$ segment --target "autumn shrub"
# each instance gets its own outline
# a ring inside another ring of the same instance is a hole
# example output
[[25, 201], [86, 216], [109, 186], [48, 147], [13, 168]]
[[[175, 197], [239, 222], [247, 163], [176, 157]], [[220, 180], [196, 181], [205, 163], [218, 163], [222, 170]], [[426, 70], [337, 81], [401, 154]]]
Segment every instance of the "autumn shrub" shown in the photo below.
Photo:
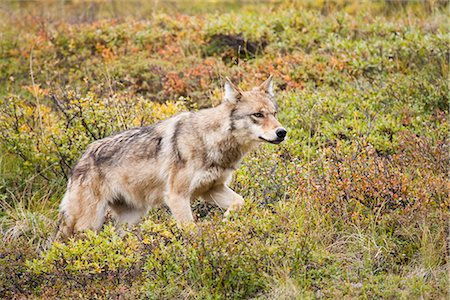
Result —
[[[404, 151], [399, 154], [384, 156], [377, 153], [373, 147], [363, 143], [355, 148], [355, 152], [343, 155], [339, 153], [339, 148], [328, 150], [323, 159], [317, 160], [311, 168], [312, 174], [309, 181], [299, 183], [305, 187], [310, 187], [305, 193], [321, 203], [325, 210], [330, 210], [347, 219], [358, 218], [368, 213], [376, 215], [381, 218], [392, 211], [402, 211], [406, 213], [411, 213], [415, 210], [429, 209], [433, 207], [442, 208], [448, 207], [449, 203], [447, 198], [448, 192], [445, 169], [448, 169], [448, 162], [446, 158], [447, 148], [445, 144], [430, 146], [424, 138], [420, 139], [425, 146], [419, 147], [416, 143], [418, 139], [409, 133], [405, 133], [401, 142]], [[437, 165], [433, 168], [418, 169], [409, 163], [414, 156], [420, 156], [419, 160], [426, 160]]]
[[1, 109], [0, 125], [1, 139], [6, 150], [17, 154], [21, 160], [22, 167], [30, 174], [35, 174], [49, 180], [59, 177], [66, 178], [74, 164], [89, 143], [119, 131], [134, 127], [148, 125], [173, 114], [182, 109], [183, 104], [174, 102], [168, 102], [164, 104], [159, 104], [147, 101], [142, 98], [130, 100], [126, 97], [97, 98], [93, 93], [81, 96], [73, 92], [68, 92], [63, 99], [52, 96], [53, 101], [52, 105], [47, 105], [29, 102], [19, 97], [12, 97], [5, 99]]

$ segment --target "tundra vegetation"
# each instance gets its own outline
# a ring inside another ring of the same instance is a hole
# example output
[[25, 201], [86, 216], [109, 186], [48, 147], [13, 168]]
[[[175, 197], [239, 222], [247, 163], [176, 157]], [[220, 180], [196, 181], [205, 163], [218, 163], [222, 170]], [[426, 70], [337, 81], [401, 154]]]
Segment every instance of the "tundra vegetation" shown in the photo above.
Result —
[[[449, 230], [448, 137], [449, 8], [447, 1], [316, 1], [255, 3], [186, 1], [164, 3], [160, 1], [47, 1], [34, 2], [8, 1], [0, 4], [0, 251], [0, 298], [243, 299], [347, 298], [382, 299], [448, 299], [449, 274], [448, 241]], [[114, 132], [155, 122], [183, 110], [212, 106], [220, 102], [225, 75], [245, 89], [259, 83], [273, 73], [280, 107], [279, 118], [288, 131], [288, 140], [280, 145], [264, 145], [247, 157], [235, 175], [232, 187], [247, 200], [242, 210], [223, 223], [221, 209], [198, 202], [193, 203], [198, 225], [190, 230], [179, 230], [165, 207], [152, 210], [142, 223], [121, 233], [109, 223], [101, 232], [86, 232], [69, 240], [52, 243], [57, 226], [58, 205], [64, 192], [69, 171], [89, 143]]]

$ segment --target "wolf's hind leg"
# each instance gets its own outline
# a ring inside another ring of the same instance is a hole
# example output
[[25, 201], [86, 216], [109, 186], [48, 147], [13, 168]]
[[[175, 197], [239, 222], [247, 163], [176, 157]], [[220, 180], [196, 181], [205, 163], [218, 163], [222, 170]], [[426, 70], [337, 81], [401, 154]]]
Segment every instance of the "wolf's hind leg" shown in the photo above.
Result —
[[223, 216], [228, 217], [234, 211], [238, 210], [242, 207], [244, 203], [244, 199], [238, 194], [225, 185], [219, 185], [214, 187], [207, 192], [200, 196], [205, 200], [204, 201], [215, 204], [224, 209], [227, 209]]

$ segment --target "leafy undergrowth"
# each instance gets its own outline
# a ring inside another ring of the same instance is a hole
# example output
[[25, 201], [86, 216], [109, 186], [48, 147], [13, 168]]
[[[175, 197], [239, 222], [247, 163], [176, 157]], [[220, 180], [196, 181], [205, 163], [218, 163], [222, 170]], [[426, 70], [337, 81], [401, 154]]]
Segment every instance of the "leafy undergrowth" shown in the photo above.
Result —
[[[63, 290], [68, 292], [65, 296], [85, 295], [110, 296], [117, 295], [163, 299], [184, 297], [201, 299], [211, 297], [239, 299], [253, 297], [285, 297], [291, 294], [297, 297], [333, 297], [344, 296], [373, 298], [386, 296], [386, 292], [391, 293], [391, 297], [435, 297], [445, 293], [445, 270], [441, 253], [446, 250], [443, 242], [446, 234], [441, 226], [446, 223], [442, 216], [429, 216], [407, 223], [418, 227], [413, 233], [401, 228], [402, 219], [388, 220], [377, 227], [371, 227], [372, 221], [354, 231], [339, 229], [344, 223], [333, 223], [329, 217], [303, 203], [282, 201], [261, 210], [256, 203], [248, 203], [241, 213], [227, 221], [223, 221], [221, 214], [214, 214], [194, 227], [181, 230], [167, 217], [156, 221], [151, 218], [124, 235], [119, 235], [112, 226], [107, 226], [98, 234], [89, 232], [65, 243], [56, 242], [40, 258], [26, 261], [25, 277], [36, 287], [48, 287], [40, 295], [56, 297]], [[422, 223], [433, 222], [433, 228], [423, 227]], [[38, 291], [29, 289], [29, 293]]]
[[[45, 9], [29, 4], [8, 3], [1, 9], [0, 70], [0, 226], [0, 297], [5, 298], [40, 298], [263, 299], [336, 298], [439, 299], [448, 297], [449, 171], [448, 148], [448, 5], [445, 1], [352, 3], [347, 1], [258, 4], [221, 3], [207, 7], [201, 2], [176, 7], [143, 3], [138, 9], [134, 4], [99, 1], [65, 3], [46, 1]], [[100, 233], [86, 232], [66, 241], [55, 241], [57, 210], [70, 169], [89, 143], [112, 133], [161, 120], [181, 111], [215, 105], [221, 101], [223, 77], [227, 75], [243, 88], [250, 88], [271, 74], [275, 75], [280, 122], [288, 129], [288, 140], [279, 146], [265, 145], [249, 155], [234, 176], [232, 187], [247, 199], [243, 210], [224, 222], [221, 209], [199, 202], [192, 203], [198, 220], [196, 227], [179, 230], [165, 208], [154, 209], [139, 226], [119, 230], [108, 224]]]

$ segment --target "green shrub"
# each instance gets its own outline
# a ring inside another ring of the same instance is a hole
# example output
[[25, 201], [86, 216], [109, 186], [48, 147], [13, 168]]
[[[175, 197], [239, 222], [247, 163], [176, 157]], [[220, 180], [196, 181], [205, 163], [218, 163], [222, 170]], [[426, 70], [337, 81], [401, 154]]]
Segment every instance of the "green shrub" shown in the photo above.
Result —
[[140, 273], [139, 264], [142, 258], [138, 250], [140, 245], [136, 237], [129, 233], [124, 238], [116, 233], [114, 227], [110, 226], [106, 226], [100, 233], [88, 232], [85, 233], [83, 239], [71, 240], [65, 243], [55, 242], [45, 255], [41, 258], [25, 262], [29, 273], [41, 281], [52, 282], [60, 286], [64, 286], [72, 288], [85, 288], [100, 281], [108, 280], [108, 284], [116, 285], [124, 283], [131, 284], [136, 273]]
[[[149, 220], [142, 224], [142, 232], [144, 248], [149, 254], [145, 267], [145, 273], [147, 292], [153, 299], [173, 298], [183, 294], [195, 298], [238, 299], [252, 297], [269, 289], [278, 268], [286, 268], [291, 275], [300, 273], [311, 258], [311, 243], [305, 225], [305, 216], [298, 215], [294, 218], [295, 211], [283, 205], [273, 205], [273, 213], [264, 213], [264, 220], [259, 212], [252, 212], [253, 204], [231, 221], [220, 223], [221, 216], [216, 216], [211, 221], [199, 223], [196, 227], [183, 231], [176, 228], [173, 223], [169, 227], [167, 223], [159, 224]], [[279, 222], [277, 218], [283, 218], [283, 222]], [[292, 263], [286, 265], [286, 260]]]

